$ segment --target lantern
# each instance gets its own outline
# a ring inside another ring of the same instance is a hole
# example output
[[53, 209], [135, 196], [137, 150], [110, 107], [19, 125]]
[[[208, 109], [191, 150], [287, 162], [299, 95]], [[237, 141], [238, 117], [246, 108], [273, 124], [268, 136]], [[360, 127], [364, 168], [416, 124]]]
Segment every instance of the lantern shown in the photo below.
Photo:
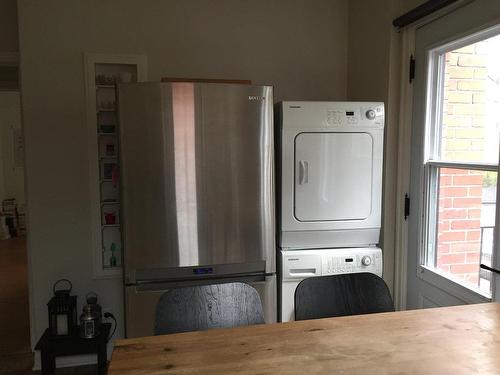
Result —
[[98, 297], [95, 292], [91, 292], [86, 295], [87, 304], [83, 307], [83, 311], [80, 317], [80, 338], [92, 338], [96, 337], [100, 334], [102, 322], [102, 310], [101, 306], [97, 302]]
[[[77, 300], [77, 296], [69, 296], [72, 289], [72, 283], [66, 279], [62, 279], [55, 282], [53, 286], [54, 297], [48, 302], [49, 328], [49, 333], [53, 336], [63, 336], [72, 334], [77, 324], [77, 312], [76, 308]], [[63, 283], [68, 283], [68, 288], [57, 289], [58, 285]]]

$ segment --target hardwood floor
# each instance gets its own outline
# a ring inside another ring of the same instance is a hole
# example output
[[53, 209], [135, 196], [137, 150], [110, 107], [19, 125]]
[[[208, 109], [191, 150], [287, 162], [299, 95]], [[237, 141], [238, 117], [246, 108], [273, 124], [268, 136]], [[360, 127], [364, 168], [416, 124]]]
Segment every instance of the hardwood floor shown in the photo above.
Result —
[[27, 261], [26, 238], [13, 238], [6, 240], [0, 240], [0, 366], [2, 372], [11, 373], [30, 370], [33, 362], [33, 357], [30, 347], [29, 314]]
[[[11, 375], [39, 375], [41, 371], [32, 371], [33, 363], [33, 354], [30, 347], [29, 308], [27, 260], [26, 238], [13, 238], [6, 240], [0, 240], [0, 374]], [[88, 375], [98, 373], [95, 365], [56, 369], [54, 375]]]

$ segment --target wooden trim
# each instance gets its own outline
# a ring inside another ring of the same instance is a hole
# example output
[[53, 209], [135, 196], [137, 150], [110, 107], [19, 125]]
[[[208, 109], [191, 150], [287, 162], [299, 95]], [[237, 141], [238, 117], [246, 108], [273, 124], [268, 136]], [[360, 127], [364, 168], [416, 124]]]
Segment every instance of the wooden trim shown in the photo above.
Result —
[[409, 71], [409, 66], [407, 62], [412, 54], [414, 54], [414, 45], [415, 29], [404, 30], [402, 37], [402, 44], [401, 59], [403, 63], [401, 71], [401, 79], [399, 108], [398, 161], [396, 199], [395, 252], [394, 301], [396, 309], [401, 310], [406, 309], [407, 291], [407, 274], [408, 234], [408, 222], [405, 218], [405, 194], [409, 194], [410, 190], [411, 139], [412, 110], [413, 98], [413, 86], [407, 79]]
[[193, 78], [171, 77], [162, 77], [160, 82], [183, 82], [206, 83], [212, 83], [233, 84], [237, 84], [252, 85], [251, 80], [226, 79], [217, 79], [197, 78]]
[[498, 168], [498, 164], [486, 163], [475, 163], [444, 161], [436, 161], [432, 160], [425, 163], [429, 166], [438, 168], [459, 169], [487, 171], [497, 172]]
[[420, 279], [443, 291], [457, 299], [461, 300], [468, 304], [491, 302], [492, 298], [481, 291], [472, 289], [458, 279], [451, 279], [449, 274], [442, 272], [438, 269], [430, 267], [424, 265], [420, 265], [417, 275]]
[[446, 7], [460, 0], [429, 0], [406, 13], [393, 20], [392, 25], [397, 28], [402, 28], [430, 15], [437, 11]]

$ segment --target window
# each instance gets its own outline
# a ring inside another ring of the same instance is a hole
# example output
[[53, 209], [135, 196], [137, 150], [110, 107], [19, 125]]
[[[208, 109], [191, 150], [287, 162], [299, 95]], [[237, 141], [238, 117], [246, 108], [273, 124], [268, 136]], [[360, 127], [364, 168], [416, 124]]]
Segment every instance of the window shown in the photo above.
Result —
[[430, 51], [428, 106], [431, 110], [427, 120], [426, 139], [427, 146], [424, 160], [426, 209], [423, 237], [423, 252], [420, 263], [447, 278], [486, 295], [491, 296], [490, 272], [480, 269], [480, 263], [491, 265], [496, 211], [497, 178], [499, 151], [500, 107], [500, 35], [488, 36], [476, 36]]

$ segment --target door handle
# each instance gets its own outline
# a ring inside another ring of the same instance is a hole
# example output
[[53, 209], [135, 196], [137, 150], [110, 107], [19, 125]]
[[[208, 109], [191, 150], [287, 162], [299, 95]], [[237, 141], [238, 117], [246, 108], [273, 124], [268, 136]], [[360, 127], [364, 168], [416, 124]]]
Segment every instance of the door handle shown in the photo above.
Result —
[[490, 267], [484, 264], [480, 264], [480, 268], [483, 269], [484, 269], [497, 274], [500, 274], [500, 270]]
[[308, 183], [308, 162], [306, 161], [300, 160], [299, 163], [299, 185], [306, 184]]

